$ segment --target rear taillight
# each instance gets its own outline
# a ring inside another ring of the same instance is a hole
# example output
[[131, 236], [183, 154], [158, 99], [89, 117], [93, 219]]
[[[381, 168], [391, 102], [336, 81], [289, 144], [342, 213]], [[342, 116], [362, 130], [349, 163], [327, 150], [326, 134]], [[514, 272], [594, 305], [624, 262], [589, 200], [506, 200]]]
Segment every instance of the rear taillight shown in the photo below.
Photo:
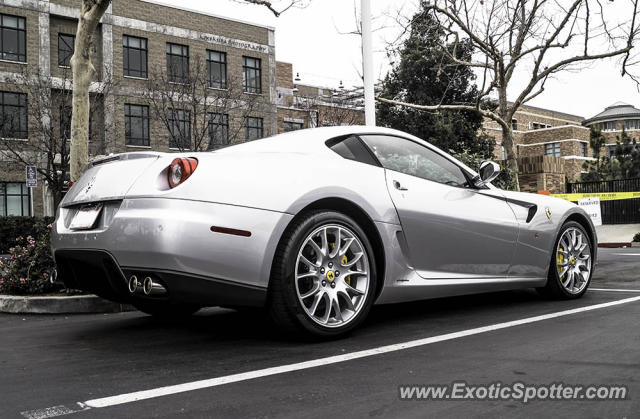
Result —
[[197, 159], [193, 158], [175, 158], [172, 162], [169, 168], [168, 173], [168, 179], [170, 187], [173, 188], [179, 185], [185, 181], [195, 170], [198, 164]]

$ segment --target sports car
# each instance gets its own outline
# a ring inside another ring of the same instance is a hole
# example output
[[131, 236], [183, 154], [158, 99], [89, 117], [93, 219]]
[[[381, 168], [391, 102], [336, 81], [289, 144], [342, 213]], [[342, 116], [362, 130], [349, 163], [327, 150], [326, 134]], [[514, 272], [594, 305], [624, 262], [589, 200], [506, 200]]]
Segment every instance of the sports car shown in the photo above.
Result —
[[342, 335], [363, 322], [372, 305], [521, 288], [535, 288], [555, 298], [577, 298], [585, 294], [594, 270], [597, 247], [595, 229], [587, 214], [571, 202], [543, 195], [505, 191], [490, 185], [501, 169], [495, 162], [484, 162], [477, 173], [433, 145], [401, 131], [379, 127], [351, 126], [300, 130], [213, 151], [176, 153], [138, 152], [113, 155], [92, 162], [64, 198], [58, 210], [52, 242], [59, 277], [71, 288], [84, 290], [113, 301], [131, 304], [145, 313], [168, 317], [187, 315], [207, 306], [266, 308], [277, 324], [286, 329], [323, 337]]

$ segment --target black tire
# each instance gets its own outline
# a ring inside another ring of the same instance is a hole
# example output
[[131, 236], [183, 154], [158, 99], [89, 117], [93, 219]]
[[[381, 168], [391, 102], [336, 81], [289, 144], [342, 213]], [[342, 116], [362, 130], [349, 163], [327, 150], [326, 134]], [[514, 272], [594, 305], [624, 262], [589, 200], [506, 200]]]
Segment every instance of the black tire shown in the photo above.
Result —
[[132, 304], [137, 310], [161, 319], [172, 319], [188, 317], [198, 311], [201, 307], [196, 305], [179, 303], [170, 303], [166, 301], [134, 301]]
[[[537, 289], [540, 294], [549, 298], [567, 300], [580, 298], [585, 294], [590, 284], [594, 272], [593, 259], [593, 244], [590, 236], [582, 225], [573, 221], [568, 221], [562, 226], [556, 239], [552, 250], [547, 282], [545, 286]], [[591, 268], [586, 286], [578, 293], [571, 293], [563, 286], [557, 270], [556, 251], [560, 239], [564, 232], [570, 228], [575, 228], [581, 231], [583, 235], [588, 241], [589, 247], [591, 250]]]
[[[308, 212], [292, 223], [285, 232], [277, 248], [272, 268], [269, 289], [268, 308], [271, 318], [282, 331], [289, 333], [302, 334], [307, 337], [320, 338], [335, 338], [345, 335], [355, 328], [365, 319], [373, 304], [376, 288], [377, 276], [374, 252], [369, 240], [362, 228], [351, 218], [339, 212], [327, 210], [318, 210]], [[364, 247], [369, 263], [369, 269], [370, 273], [368, 291], [364, 302], [360, 310], [353, 319], [343, 326], [335, 327], [326, 327], [319, 324], [309, 318], [298, 299], [294, 281], [297, 255], [307, 236], [317, 228], [326, 224], [338, 224], [349, 228], [358, 238]]]

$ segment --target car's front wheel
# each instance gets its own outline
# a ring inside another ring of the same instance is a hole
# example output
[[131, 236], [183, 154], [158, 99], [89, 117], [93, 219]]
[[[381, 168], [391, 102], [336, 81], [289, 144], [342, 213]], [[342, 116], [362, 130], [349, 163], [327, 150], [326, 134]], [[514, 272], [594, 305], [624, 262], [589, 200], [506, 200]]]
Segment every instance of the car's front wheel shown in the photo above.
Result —
[[288, 330], [302, 331], [318, 337], [333, 337], [341, 335], [351, 330], [364, 320], [373, 303], [377, 279], [373, 249], [364, 231], [352, 218], [334, 211], [314, 211], [302, 216], [289, 227], [278, 248], [274, 261], [270, 286], [269, 309], [272, 317], [278, 325]]
[[539, 290], [544, 294], [555, 298], [568, 299], [580, 298], [586, 291], [590, 282], [593, 270], [593, 252], [591, 239], [582, 225], [572, 220], [563, 225], [556, 240], [551, 260], [547, 283], [545, 287]]

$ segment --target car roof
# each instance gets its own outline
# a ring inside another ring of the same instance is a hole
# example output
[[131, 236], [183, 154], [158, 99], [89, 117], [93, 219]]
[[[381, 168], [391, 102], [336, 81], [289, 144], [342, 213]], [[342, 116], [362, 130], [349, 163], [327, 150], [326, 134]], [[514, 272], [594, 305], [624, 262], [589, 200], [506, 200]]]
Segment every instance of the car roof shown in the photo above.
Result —
[[258, 140], [243, 143], [215, 151], [218, 152], [282, 152], [305, 153], [314, 153], [322, 150], [326, 150], [325, 142], [330, 139], [337, 137], [353, 134], [383, 134], [400, 136], [421, 141], [421, 140], [401, 131], [389, 128], [382, 127], [362, 126], [354, 125], [356, 126], [339, 126], [314, 128], [298, 130], [280, 134]]
[[350, 135], [381, 134], [401, 137], [415, 141], [442, 154], [448, 159], [461, 166], [472, 175], [478, 175], [474, 170], [437, 147], [419, 138], [402, 131], [390, 128], [374, 126], [354, 125], [350, 126], [342, 126], [322, 127], [296, 130], [257, 140], [242, 143], [214, 151], [214, 153], [281, 153], [304, 154], [330, 154], [325, 142], [333, 138]]

